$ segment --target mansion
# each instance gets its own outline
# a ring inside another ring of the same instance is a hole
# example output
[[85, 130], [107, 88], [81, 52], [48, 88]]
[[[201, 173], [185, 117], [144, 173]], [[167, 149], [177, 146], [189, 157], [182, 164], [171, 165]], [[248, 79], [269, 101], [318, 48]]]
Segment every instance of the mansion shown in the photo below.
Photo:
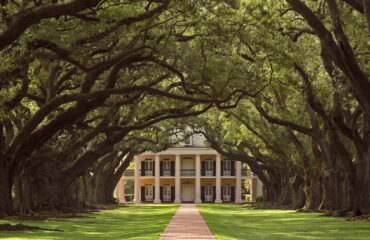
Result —
[[[213, 203], [231, 202], [240, 203], [243, 201], [255, 201], [257, 197], [262, 196], [262, 183], [255, 175], [248, 170], [246, 165], [238, 161], [231, 160], [224, 157], [219, 154], [214, 150], [207, 147], [203, 136], [199, 135], [193, 135], [185, 140], [182, 144], [158, 153], [146, 152], [139, 155], [135, 156], [134, 170], [130, 169], [126, 170], [116, 187], [115, 195], [120, 202], [132, 201], [136, 203], [168, 203], [172, 202], [177, 203], [191, 202], [198, 203]], [[125, 189], [129, 182], [133, 189], [133, 199], [127, 199], [127, 192]]]

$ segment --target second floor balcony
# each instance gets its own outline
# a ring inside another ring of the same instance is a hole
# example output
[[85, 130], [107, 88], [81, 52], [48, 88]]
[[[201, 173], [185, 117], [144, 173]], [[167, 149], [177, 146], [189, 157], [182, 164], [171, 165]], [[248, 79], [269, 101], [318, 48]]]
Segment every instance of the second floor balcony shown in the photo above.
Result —
[[162, 172], [161, 176], [173, 176], [173, 174], [171, 170], [172, 169], [163, 169]]
[[154, 176], [154, 170], [152, 169], [142, 169], [141, 172], [141, 176]]
[[235, 169], [223, 169], [222, 172], [222, 176], [235, 176]]
[[195, 176], [195, 169], [181, 169], [181, 176]]
[[215, 172], [211, 169], [207, 169], [204, 171], [204, 175], [202, 176], [215, 176]]

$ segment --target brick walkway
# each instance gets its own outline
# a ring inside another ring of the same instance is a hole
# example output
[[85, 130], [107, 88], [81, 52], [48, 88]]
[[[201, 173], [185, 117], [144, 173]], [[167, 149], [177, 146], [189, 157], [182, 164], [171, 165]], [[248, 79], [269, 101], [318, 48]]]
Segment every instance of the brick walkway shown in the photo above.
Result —
[[160, 240], [214, 240], [215, 238], [209, 229], [203, 218], [194, 204], [182, 204], [175, 214], [163, 233], [161, 235]]

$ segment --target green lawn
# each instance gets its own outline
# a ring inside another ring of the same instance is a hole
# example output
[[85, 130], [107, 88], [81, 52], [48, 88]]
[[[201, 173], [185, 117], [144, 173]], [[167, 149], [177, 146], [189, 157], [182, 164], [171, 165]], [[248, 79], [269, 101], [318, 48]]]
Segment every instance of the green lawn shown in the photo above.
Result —
[[0, 224], [5, 223], [9, 223], [13, 224], [18, 223], [37, 226], [49, 229], [60, 229], [64, 232], [39, 231], [23, 232], [8, 232], [0, 231], [0, 239], [6, 239], [10, 240], [27, 239], [47, 240], [49, 239], [62, 240], [66, 239], [70, 240], [74, 239], [78, 240], [89, 239], [89, 240], [96, 239], [110, 240], [111, 239], [157, 239], [164, 229], [177, 209], [178, 205], [169, 204], [153, 205], [142, 204], [144, 205], [129, 205], [113, 210], [108, 210], [93, 214], [89, 214], [87, 218], [81, 218], [49, 219], [44, 221], [12, 220], [6, 220], [0, 219]]
[[215, 235], [217, 239], [250, 239], [254, 240], [265, 239], [271, 240], [304, 239], [314, 239], [325, 240], [330, 239], [341, 240], [370, 240], [370, 222], [348, 222], [341, 218], [325, 217], [315, 213], [295, 213], [294, 211], [280, 210], [256, 210], [249, 207], [244, 207], [241, 205], [219, 205], [213, 204], [203, 205], [197, 205], [211, 230]]

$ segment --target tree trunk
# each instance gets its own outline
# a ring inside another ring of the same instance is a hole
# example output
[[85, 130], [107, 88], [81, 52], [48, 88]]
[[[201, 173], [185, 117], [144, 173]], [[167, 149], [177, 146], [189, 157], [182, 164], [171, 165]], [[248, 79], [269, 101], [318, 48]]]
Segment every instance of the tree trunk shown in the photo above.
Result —
[[300, 176], [295, 176], [294, 178], [294, 182], [290, 185], [292, 185], [293, 192], [292, 207], [294, 209], [299, 209], [304, 207], [306, 200], [306, 196], [303, 189], [304, 189], [304, 181], [302, 177]]
[[304, 190], [306, 197], [306, 202], [304, 208], [304, 209], [309, 210], [318, 210], [319, 207], [321, 202], [320, 185], [319, 179], [314, 175], [308, 175], [307, 177], [306, 175]]
[[370, 209], [369, 202], [370, 202], [369, 195], [370, 194], [369, 189], [369, 170], [370, 154], [368, 153], [363, 155], [358, 159], [357, 167], [356, 168], [355, 187], [354, 192], [355, 190], [355, 196], [353, 203], [353, 210], [355, 215], [367, 214], [370, 213]]
[[13, 206], [11, 193], [12, 183], [10, 179], [10, 175], [8, 166], [3, 159], [0, 159], [0, 217], [3, 216], [7, 216], [14, 215], [15, 213]]
[[39, 195], [33, 194], [33, 186], [30, 178], [26, 176], [17, 176], [15, 181], [14, 188], [15, 193], [14, 206], [15, 210], [19, 213], [23, 215], [32, 215], [34, 214], [34, 210], [38, 204], [39, 201], [38, 196]]

